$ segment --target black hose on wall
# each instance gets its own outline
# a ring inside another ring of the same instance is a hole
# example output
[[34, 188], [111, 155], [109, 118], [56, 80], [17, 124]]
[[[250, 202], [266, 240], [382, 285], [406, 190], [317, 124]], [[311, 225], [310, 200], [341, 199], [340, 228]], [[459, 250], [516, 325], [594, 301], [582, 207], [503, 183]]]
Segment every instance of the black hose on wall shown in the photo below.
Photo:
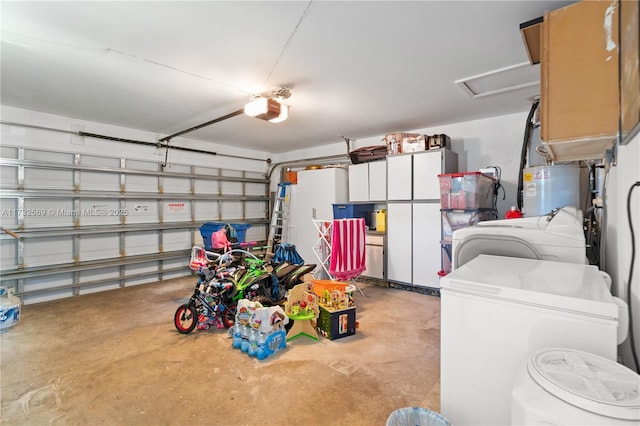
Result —
[[531, 131], [533, 127], [533, 117], [539, 104], [539, 100], [535, 100], [533, 103], [528, 115], [526, 123], [521, 154], [520, 166], [518, 178], [517, 195], [517, 205], [519, 210], [522, 210], [523, 202], [523, 175], [527, 162], [527, 156], [531, 135]]

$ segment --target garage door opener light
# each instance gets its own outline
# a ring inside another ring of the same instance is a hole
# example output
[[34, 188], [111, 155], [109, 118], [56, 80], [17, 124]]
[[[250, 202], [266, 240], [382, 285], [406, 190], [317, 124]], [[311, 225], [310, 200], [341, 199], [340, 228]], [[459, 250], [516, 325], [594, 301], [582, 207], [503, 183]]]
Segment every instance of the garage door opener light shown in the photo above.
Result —
[[282, 122], [288, 118], [289, 106], [283, 103], [282, 101], [290, 96], [290, 91], [287, 86], [284, 86], [278, 90], [273, 92], [271, 97], [258, 96], [254, 96], [250, 102], [245, 105], [244, 109], [244, 113], [249, 116], [265, 120], [274, 123]]

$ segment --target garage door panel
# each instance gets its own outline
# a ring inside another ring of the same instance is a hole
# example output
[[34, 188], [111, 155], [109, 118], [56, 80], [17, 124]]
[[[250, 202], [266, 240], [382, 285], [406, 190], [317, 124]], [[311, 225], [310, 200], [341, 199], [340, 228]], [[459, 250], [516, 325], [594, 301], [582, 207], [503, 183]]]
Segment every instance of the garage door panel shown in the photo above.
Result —
[[139, 200], [132, 199], [130, 200], [126, 200], [124, 204], [126, 213], [125, 222], [128, 224], [159, 223], [158, 202], [154, 200], [137, 199]]
[[191, 248], [191, 241], [190, 234], [189, 230], [164, 230], [162, 233], [163, 247], [163, 251], [187, 250]]
[[73, 201], [69, 199], [37, 198], [32, 199], [25, 199], [24, 204], [24, 224], [25, 228], [48, 227], [72, 227], [77, 217], [80, 217], [80, 212], [75, 210]]
[[42, 290], [46, 291], [30, 294], [26, 294], [20, 297], [25, 305], [70, 297], [74, 295], [73, 289], [65, 287], [73, 283], [73, 273], [65, 273], [61, 274], [52, 274], [45, 276], [25, 279], [23, 290], [25, 293]]
[[7, 197], [0, 200], [0, 223], [5, 227], [10, 229], [15, 227], [18, 223], [18, 198], [11, 198]]
[[216, 201], [204, 201], [198, 200], [194, 202], [194, 220], [197, 222], [216, 221], [219, 216], [220, 218], [219, 207], [219, 203]]
[[83, 199], [79, 201], [80, 219], [80, 225], [83, 226], [108, 225], [116, 225], [120, 224], [121, 217], [123, 213], [118, 200], [106, 198], [104, 199]]
[[35, 239], [30, 239], [24, 242], [24, 262], [26, 267], [67, 264], [74, 262], [73, 251], [73, 236], [58, 236], [56, 237], [43, 237]]
[[158, 233], [154, 231], [145, 231], [141, 232], [131, 232], [125, 235], [125, 252], [127, 256], [133, 256], [138, 255], [159, 253], [158, 245], [159, 241]]
[[162, 208], [162, 216], [164, 222], [174, 222], [187, 221], [191, 220], [191, 202], [186, 201], [182, 200], [169, 200], [163, 203]]
[[[154, 282], [158, 280], [158, 275], [152, 274], [158, 271], [158, 266], [157, 262], [147, 262], [145, 263], [140, 263], [132, 265], [128, 265], [125, 267], [126, 275], [132, 276], [127, 281], [125, 285], [127, 287], [149, 283]], [[153, 275], [135, 277], [140, 274], [151, 274]], [[188, 258], [184, 261], [188, 263]]]
[[17, 240], [12, 238], [3, 239], [0, 239], [0, 261], [4, 269], [5, 268], [14, 268], [18, 266], [17, 249]]
[[24, 175], [24, 187], [27, 189], [34, 189], [41, 188], [72, 191], [74, 188], [74, 176], [73, 171], [69, 170], [41, 169], [33, 168], [25, 168]]
[[81, 190], [106, 191], [117, 192], [121, 190], [120, 175], [108, 172], [86, 171], [81, 171], [79, 181]]
[[81, 235], [79, 243], [79, 257], [80, 261], [88, 261], [109, 258], [116, 258], [120, 257], [120, 239], [119, 234], [95, 234], [93, 235]]
[[3, 187], [16, 187], [18, 184], [18, 168], [14, 166], [8, 166], [2, 165], [0, 168], [0, 177]]
[[116, 266], [112, 267], [102, 268], [85, 271], [80, 271], [78, 274], [78, 282], [82, 284], [87, 284], [80, 287], [79, 294], [88, 294], [108, 290], [116, 289], [120, 287], [120, 268]]

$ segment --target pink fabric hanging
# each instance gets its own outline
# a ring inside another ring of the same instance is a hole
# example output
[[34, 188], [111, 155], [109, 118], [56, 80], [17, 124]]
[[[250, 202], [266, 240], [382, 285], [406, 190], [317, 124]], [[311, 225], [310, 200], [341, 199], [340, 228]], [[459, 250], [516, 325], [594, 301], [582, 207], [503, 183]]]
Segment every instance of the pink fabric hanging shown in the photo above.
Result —
[[365, 218], [354, 218], [352, 219], [337, 219], [333, 221], [332, 231], [330, 267], [329, 270], [330, 274], [334, 276], [336, 280], [347, 280], [352, 279], [360, 275], [366, 268], [366, 243]]

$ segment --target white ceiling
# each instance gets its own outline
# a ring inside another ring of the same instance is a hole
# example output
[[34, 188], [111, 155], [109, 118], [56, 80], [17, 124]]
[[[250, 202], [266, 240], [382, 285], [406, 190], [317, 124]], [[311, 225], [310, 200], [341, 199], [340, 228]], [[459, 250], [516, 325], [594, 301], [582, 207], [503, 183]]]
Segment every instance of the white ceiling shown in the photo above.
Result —
[[[529, 61], [518, 24], [542, 16], [544, 11], [566, 6], [572, 1], [254, 1], [104, 1], [43, 1], [1, 1], [2, 22], [1, 71], [1, 103], [6, 105], [155, 132], [160, 137], [167, 136], [241, 109], [253, 93], [269, 93], [286, 83], [292, 89], [290, 118], [283, 123], [275, 124], [241, 115], [184, 135], [188, 138], [276, 153], [342, 141], [341, 135], [357, 140], [391, 132], [411, 130], [528, 110], [540, 86], [472, 99], [454, 81]], [[174, 138], [171, 144], [180, 145], [180, 138]]]

